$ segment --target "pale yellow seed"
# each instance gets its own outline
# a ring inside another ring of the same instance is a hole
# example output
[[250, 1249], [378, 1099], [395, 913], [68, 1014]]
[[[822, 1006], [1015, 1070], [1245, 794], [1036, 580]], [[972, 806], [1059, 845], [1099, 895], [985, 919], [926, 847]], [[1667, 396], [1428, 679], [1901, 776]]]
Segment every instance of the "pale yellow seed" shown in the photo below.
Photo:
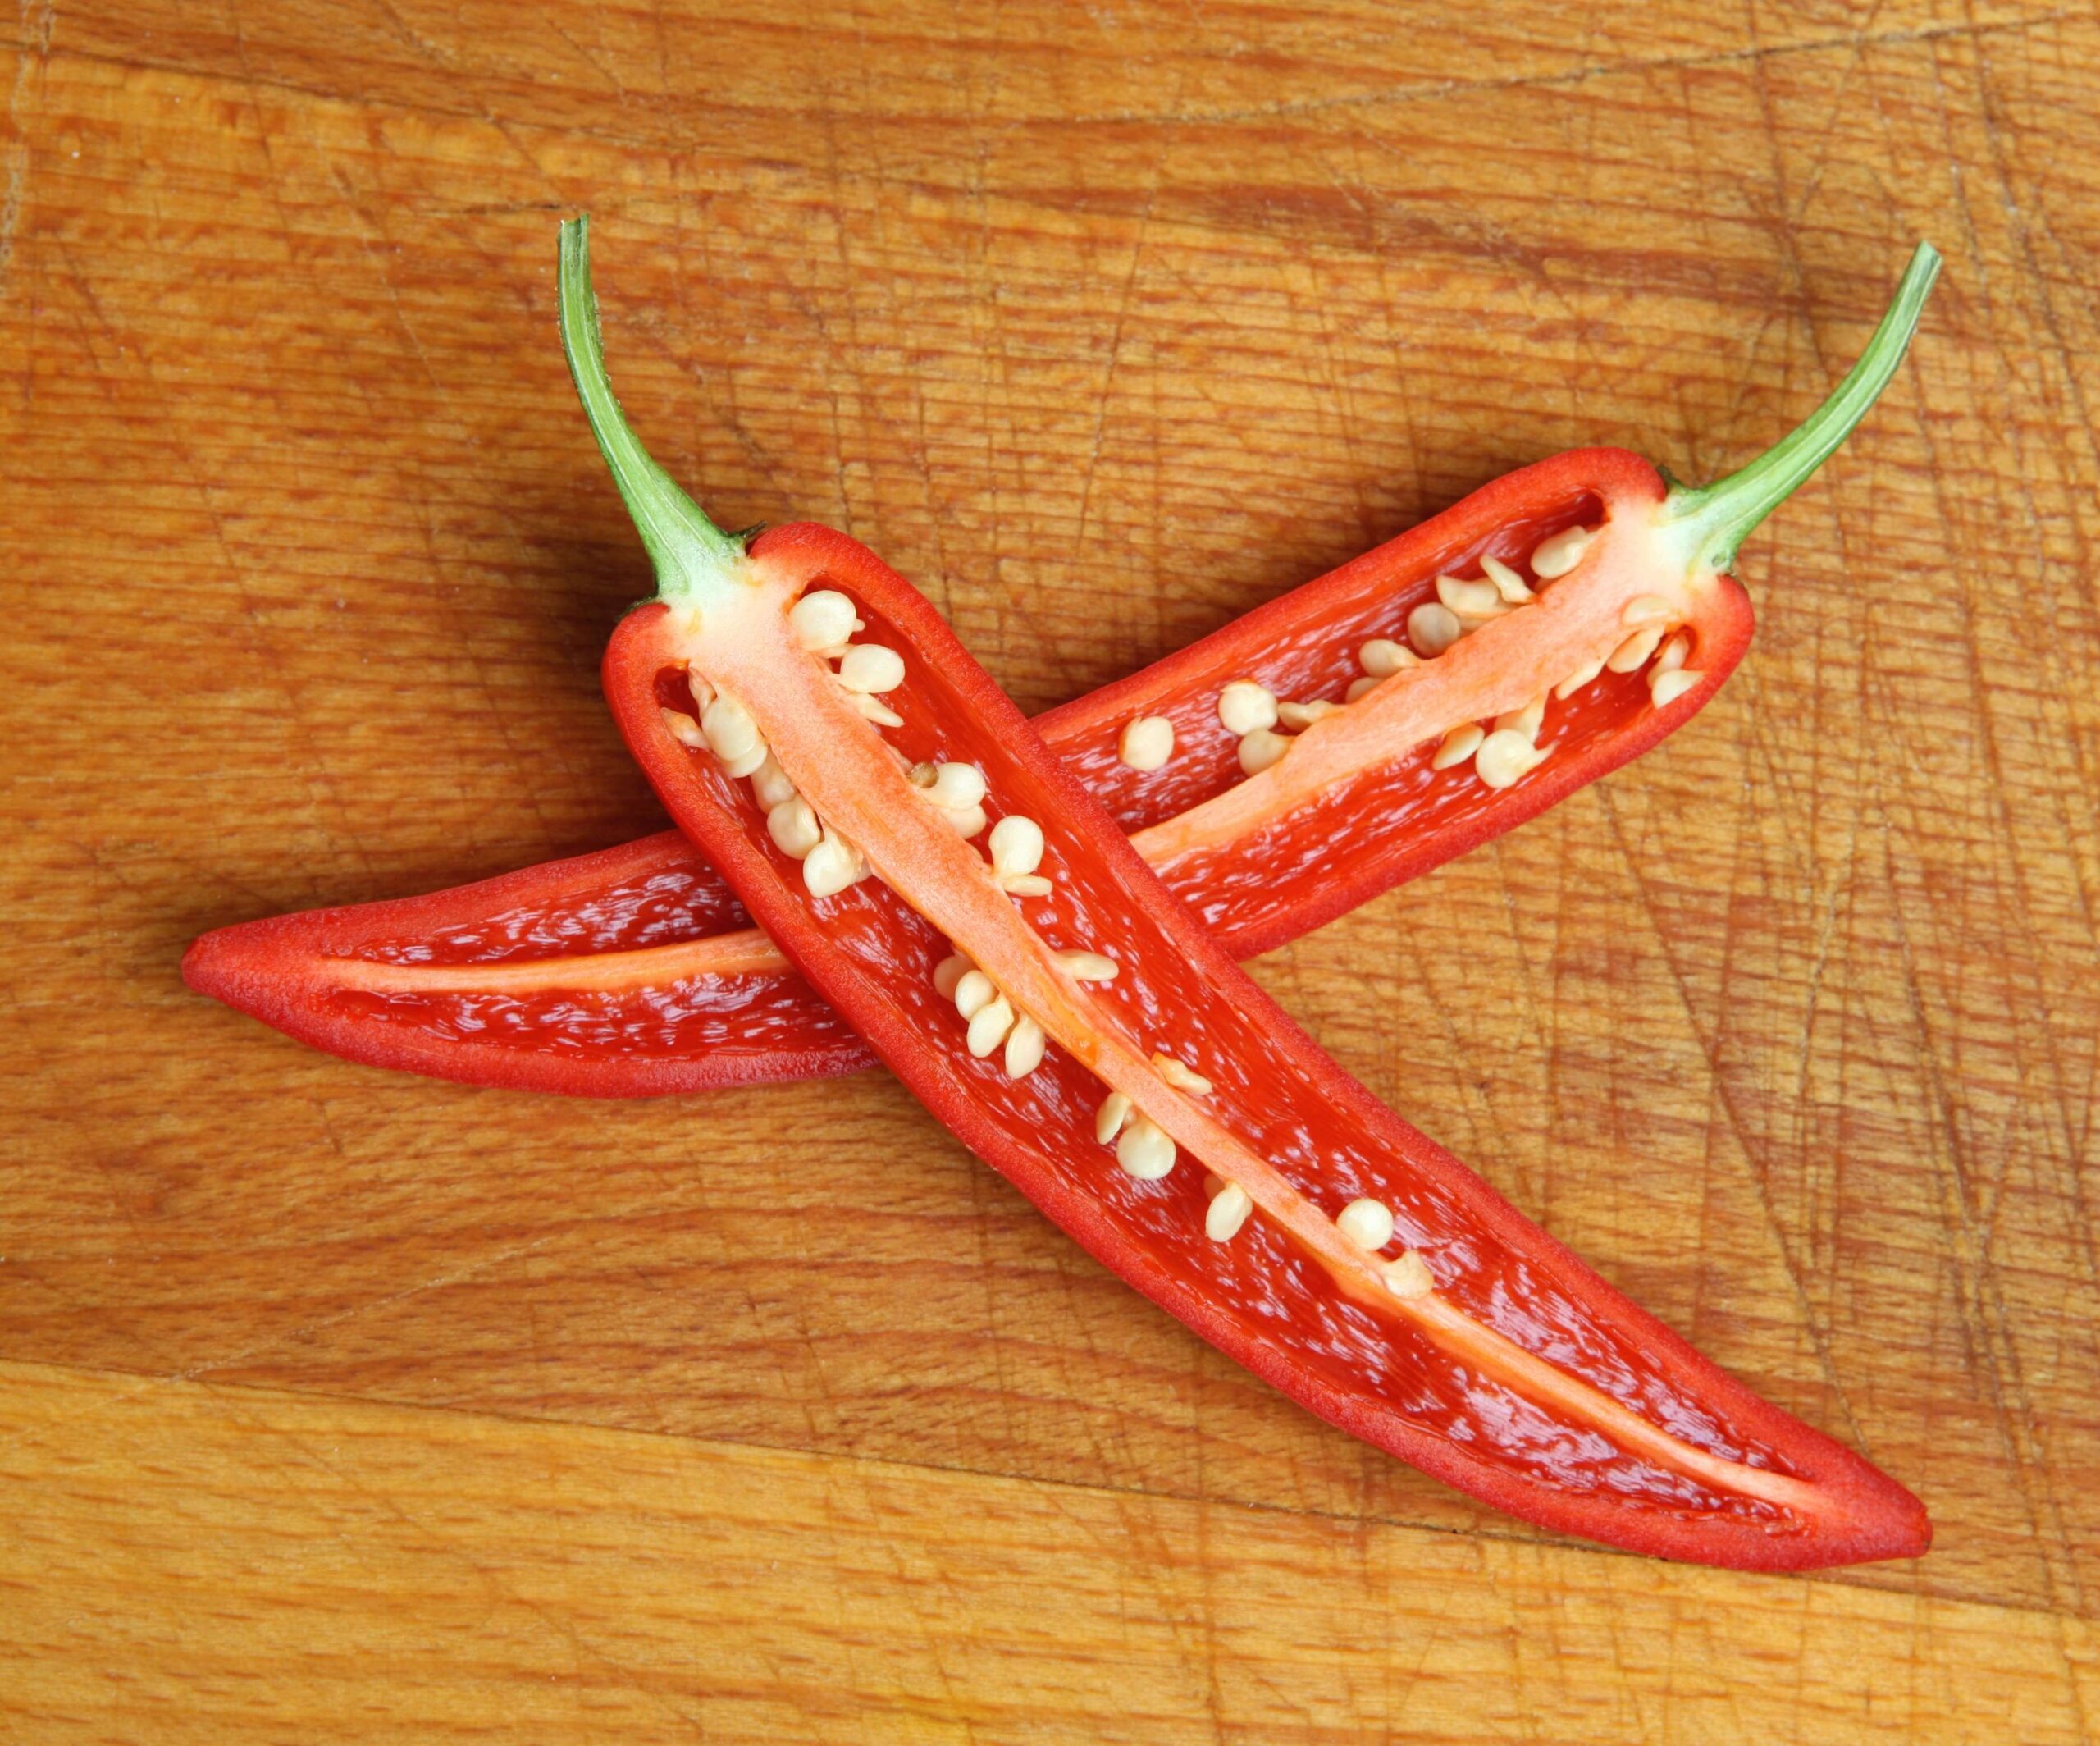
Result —
[[1458, 615], [1440, 601], [1422, 602], [1410, 612], [1407, 623], [1408, 637], [1416, 651], [1427, 659], [1439, 656], [1457, 642], [1465, 632]]
[[760, 740], [740, 755], [723, 758], [723, 772], [729, 777], [739, 779], [754, 775], [763, 766], [769, 754], [764, 743]]
[[1679, 668], [1656, 672], [1650, 682], [1651, 701], [1657, 708], [1666, 706], [1696, 688], [1703, 676], [1696, 670]]
[[760, 736], [756, 721], [742, 703], [731, 697], [719, 695], [707, 707], [701, 723], [710, 748], [724, 761], [740, 757], [759, 744]]
[[1382, 1248], [1391, 1239], [1395, 1226], [1395, 1214], [1385, 1203], [1367, 1196], [1351, 1201], [1335, 1218], [1336, 1227], [1351, 1243], [1369, 1252]]
[[1603, 672], [1605, 662], [1600, 658], [1577, 670], [1554, 687], [1554, 694], [1556, 698], [1564, 701], [1594, 681]]
[[1250, 680], [1235, 680], [1223, 687], [1217, 705], [1218, 720], [1228, 732], [1241, 738], [1258, 730], [1272, 728], [1277, 719], [1277, 700], [1267, 688]]
[[838, 668], [839, 681], [851, 692], [872, 695], [885, 693], [902, 685], [906, 674], [903, 658], [893, 650], [879, 644], [862, 644], [849, 647]]
[[1577, 566], [1596, 534], [1594, 531], [1574, 525], [1550, 537], [1535, 547], [1529, 563], [1534, 575], [1542, 580], [1553, 580], [1566, 574]]
[[1659, 624], [1648, 626], [1628, 637], [1607, 658], [1605, 665], [1611, 672], [1623, 674], [1635, 671], [1646, 663], [1655, 650], [1662, 638], [1664, 627]]
[[1211, 1081], [1194, 1071], [1179, 1060], [1162, 1052], [1153, 1052], [1148, 1063], [1164, 1081], [1176, 1089], [1199, 1096], [1209, 1095], [1213, 1088]]
[[1157, 770], [1167, 762], [1176, 746], [1173, 723], [1163, 715], [1137, 717], [1125, 725], [1118, 742], [1118, 760], [1130, 769], [1147, 773]]
[[1546, 753], [1535, 747], [1526, 736], [1513, 729], [1502, 729], [1487, 735], [1480, 746], [1474, 760], [1476, 771], [1481, 781], [1491, 789], [1506, 788], [1545, 759]]
[[1691, 652], [1691, 641], [1687, 636], [1681, 633], [1669, 638], [1656, 657], [1656, 666], [1659, 670], [1668, 672], [1682, 667]]
[[1279, 722], [1281, 726], [1301, 731], [1327, 716], [1339, 712], [1342, 706], [1330, 700], [1321, 699], [1306, 702], [1288, 702], [1279, 704]]
[[1623, 627], [1630, 630], [1659, 622], [1668, 622], [1673, 610], [1668, 601], [1656, 595], [1645, 594], [1630, 598], [1622, 609], [1620, 618]]
[[1515, 569], [1501, 560], [1491, 555], [1486, 555], [1481, 560], [1483, 574], [1495, 586], [1502, 599], [1510, 605], [1527, 604], [1535, 601], [1537, 596]]
[[934, 969], [933, 981], [936, 992], [944, 999], [953, 1000], [961, 979], [976, 968], [970, 958], [961, 953], [954, 953], [943, 959]]
[[1002, 1063], [1007, 1077], [1018, 1080], [1031, 1073], [1043, 1062], [1046, 1044], [1045, 1033], [1036, 1022], [1025, 1015], [1018, 1018], [1007, 1039]]
[[985, 830], [989, 821], [988, 815], [980, 805], [961, 811], [943, 811], [941, 816], [964, 839], [974, 839]]
[[1046, 845], [1040, 825], [1025, 816], [1014, 815], [1002, 818], [992, 827], [988, 845], [993, 871], [1006, 877], [1034, 874], [1041, 862]]
[[678, 743], [692, 749], [704, 749], [707, 743], [699, 722], [688, 715], [668, 708], [661, 708], [660, 712], [666, 729]]
[[1055, 889], [1054, 883], [1045, 876], [1030, 874], [998, 875], [998, 881], [1002, 889], [1009, 894], [1018, 897], [1042, 897], [1052, 894]]
[[1492, 582], [1462, 580], [1446, 575], [1439, 575], [1435, 584], [1440, 602], [1459, 617], [1481, 620], [1496, 616], [1508, 610], [1508, 606]]
[[1253, 1210], [1253, 1201], [1246, 1191], [1236, 1183], [1226, 1183], [1211, 1198], [1205, 1216], [1205, 1234], [1214, 1241], [1229, 1241], [1238, 1234]]
[[1074, 979], [1084, 982], [1113, 980], [1120, 968], [1116, 961], [1102, 953], [1086, 950], [1066, 950], [1057, 954], [1060, 963]]
[[1376, 638], [1365, 642], [1358, 651], [1358, 662], [1364, 674], [1374, 679], [1382, 679], [1406, 668], [1419, 665], [1418, 657], [1410, 650], [1396, 641], [1386, 638]]
[[863, 718], [880, 727], [898, 727], [903, 724], [902, 718], [873, 696], [860, 692], [847, 692], [847, 697], [851, 705]]
[[1486, 737], [1484, 730], [1475, 724], [1464, 724], [1449, 730], [1431, 761], [1433, 770], [1442, 770], [1463, 764], [1474, 756]]
[[988, 785], [981, 771], [971, 764], [949, 762], [935, 765], [929, 786], [929, 797], [936, 806], [945, 811], [964, 812], [979, 807], [985, 798]]
[[1354, 704], [1377, 688], [1381, 682], [1377, 677], [1364, 676], [1350, 682], [1344, 694], [1346, 702]]
[[1101, 1104], [1097, 1113], [1095, 1131], [1097, 1140], [1104, 1145], [1114, 1140], [1121, 1130], [1133, 1109], [1131, 1101], [1124, 1093], [1112, 1092]]
[[851, 846], [835, 836], [827, 835], [801, 860], [805, 887], [813, 898], [824, 898], [842, 892], [865, 875], [865, 864]]
[[714, 687], [695, 669], [689, 665], [687, 669], [687, 685], [697, 711], [702, 715], [716, 694]]
[[798, 798], [769, 810], [766, 825], [771, 839], [783, 854], [799, 862], [807, 857], [822, 840], [823, 834], [818, 818], [807, 802]]
[[1519, 710], [1504, 712], [1495, 718], [1494, 727], [1496, 730], [1510, 729], [1522, 734], [1528, 742], [1534, 743], [1542, 724], [1546, 699], [1542, 694]]
[[751, 776], [754, 797], [760, 806], [770, 810], [797, 798], [797, 789], [769, 752]]
[[1238, 749], [1238, 761], [1243, 771], [1249, 776], [1257, 775], [1281, 761], [1290, 748], [1290, 738], [1268, 728], [1258, 728], [1241, 738]]
[[1385, 1284], [1395, 1297], [1404, 1300], [1419, 1300], [1435, 1291], [1436, 1280], [1425, 1259], [1418, 1252], [1410, 1250], [1378, 1268]]
[[1141, 1113], [1122, 1131], [1116, 1141], [1116, 1160], [1125, 1173], [1139, 1181], [1156, 1181], [1170, 1173], [1176, 1160], [1176, 1148], [1171, 1138]]
[[974, 1019], [977, 1014], [998, 997], [998, 991], [990, 977], [980, 970], [971, 967], [958, 977], [952, 997], [960, 1015], [966, 1021]]
[[1016, 1022], [1016, 1012], [1002, 994], [979, 1010], [969, 1020], [966, 1041], [968, 1052], [974, 1058], [985, 1058], [1004, 1041]]
[[790, 628], [801, 647], [813, 652], [846, 643], [852, 633], [861, 627], [852, 601], [847, 596], [833, 590], [817, 590], [806, 594], [797, 600], [788, 614]]

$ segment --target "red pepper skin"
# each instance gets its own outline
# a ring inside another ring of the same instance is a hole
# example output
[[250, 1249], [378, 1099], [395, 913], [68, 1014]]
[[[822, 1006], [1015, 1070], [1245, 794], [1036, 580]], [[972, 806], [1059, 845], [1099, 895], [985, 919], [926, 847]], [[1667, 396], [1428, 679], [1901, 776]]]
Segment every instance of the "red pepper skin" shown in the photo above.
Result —
[[[1720, 576], [1691, 620], [1701, 685], [1669, 708], [1648, 707], [1641, 684], [1592, 686], [1570, 706], [1554, 756], [1511, 788], [1492, 791], [1466, 780], [1437, 786], [1438, 810], [1423, 824], [1420, 758], [1398, 772], [1376, 771], [1345, 791], [1295, 810], [1286, 824], [1222, 850], [1153, 864], [1239, 959], [1268, 952], [1506, 832], [1645, 752], [1705, 706], [1744, 656], [1755, 626], [1750, 596], [1732, 576]], [[1176, 703], [1211, 698], [1231, 678], [1274, 667], [1278, 648], [1305, 649], [1306, 658], [1285, 665], [1308, 692], [1345, 679], [1335, 663], [1395, 617], [1395, 600], [1428, 597], [1422, 582], [1441, 573], [1471, 574], [1482, 551], [1521, 551], [1544, 536], [1612, 510], [1663, 502], [1668, 485], [1651, 463], [1629, 450], [1601, 447], [1566, 451], [1498, 478], [1419, 527], [1229, 624], [1164, 661], [1059, 708], [1038, 724], [1082, 779], [1142, 844], [1150, 825], [1134, 778], [1112, 756], [1116, 730], [1134, 713], [1175, 713]]]
[[[1783, 1523], [1707, 1501], [1678, 1507], [1599, 1484], [1577, 1490], [1550, 1456], [1515, 1460], [1495, 1446], [1492, 1424], [1444, 1435], [1392, 1397], [1415, 1379], [1466, 1382], [1448, 1352], [1426, 1341], [1427, 1369], [1409, 1372], [1404, 1336], [1397, 1330], [1386, 1386], [1322, 1358], [1310, 1311], [1280, 1314], [1179, 1263], [1157, 1234], [1159, 1216], [1183, 1206], [1194, 1187], [1188, 1161], [1166, 1199], [1122, 1183], [1104, 1152], [1088, 1159], [1052, 1118], [998, 1103], [993, 1079], [963, 1055], [953, 1026], [938, 1035], [920, 990], [930, 962], [926, 925], [884, 889], [850, 910], [820, 913], [754, 823], [760, 815], [707, 753], [687, 750], [664, 729], [660, 702], [682, 665], [671, 615], [658, 604], [637, 609], [614, 633], [604, 663], [605, 688], [628, 743], [667, 807], [740, 894], [754, 917], [929, 1109], [1091, 1255], [1213, 1345], [1322, 1418], [1495, 1507], [1556, 1530], [1657, 1556], [1752, 1570], [1805, 1569], [1922, 1553], [1931, 1529], [1918, 1500], [1858, 1456], [1754, 1396], [1524, 1219], [1489, 1187], [1347, 1078], [1238, 968], [1137, 856], [1112, 819], [959, 645], [929, 603], [862, 546], [830, 529], [793, 525], [768, 532], [751, 548], [752, 561], [846, 591], [872, 609], [913, 674], [935, 674], [950, 743], [1067, 845], [1065, 877], [1110, 894], [1116, 914], [1129, 917], [1137, 966], [1169, 960], [1179, 990], [1201, 990], [1207, 1022], [1261, 1037], [1339, 1131], [1364, 1136], [1386, 1174], [1358, 1181], [1359, 1191], [1434, 1200], [1469, 1232], [1468, 1244], [1517, 1256], [1532, 1299], [1498, 1307], [1490, 1283], [1454, 1274], [1438, 1287], [1481, 1322], [1535, 1317], [1566, 1338], [1568, 1374], [1608, 1378], [1614, 1364], [1635, 1366], [1641, 1390], [1658, 1391], [1716, 1424], [1714, 1446], [1759, 1451], [1747, 1476], [1789, 1475], [1813, 1495], [1807, 1513]], [[1324, 1159], [1325, 1133], [1308, 1139]]]
[[[713, 985], [705, 1011], [684, 980], [604, 995], [560, 995], [561, 1025], [537, 1021], [523, 995], [384, 993], [345, 985], [342, 961], [546, 962], [705, 937], [748, 925], [720, 878], [676, 832], [418, 898], [305, 912], [220, 928], [196, 940], [182, 963], [189, 985], [317, 1048], [365, 1063], [508, 1088], [605, 1097], [649, 1096], [855, 1072], [873, 1057], [801, 978], [779, 973]], [[1572, 450], [1500, 477], [1431, 519], [1139, 672], [1042, 715], [1034, 725], [1130, 831], [1157, 826], [1178, 808], [1170, 796], [1208, 795], [1240, 779], [1230, 739], [1216, 724], [1213, 701], [1226, 682], [1251, 674], [1309, 692], [1346, 683], [1361, 640], [1390, 632], [1440, 571], [1468, 572], [1486, 549], [1515, 554], [1600, 504], [1659, 501], [1664, 485], [1651, 464], [1626, 450]], [[1265, 953], [1518, 825], [1643, 752], [1701, 709], [1742, 656], [1753, 629], [1749, 596], [1724, 578], [1693, 626], [1704, 685], [1666, 709], [1649, 708], [1639, 676], [1596, 684], [1567, 709], [1564, 743], [1554, 757], [1510, 788], [1487, 790], [1461, 770], [1423, 781], [1427, 747], [1381, 787], [1381, 800], [1308, 811], [1293, 830], [1318, 849], [1317, 878], [1235, 877], [1239, 868], [1278, 864], [1276, 843], [1185, 857], [1160, 871], [1236, 958]], [[1139, 775], [1117, 760], [1117, 735], [1131, 717], [1160, 713], [1176, 718], [1182, 737], [1168, 781]], [[678, 887], [686, 914], [621, 910], [641, 887]]]
[[679, 832], [667, 831], [605, 850], [532, 866], [419, 897], [294, 912], [218, 929], [193, 942], [181, 964], [185, 983], [302, 1042], [358, 1063], [505, 1089], [591, 1097], [633, 1098], [844, 1074], [873, 1064], [874, 1055], [797, 975], [734, 978], [715, 1012], [674, 1006], [676, 988], [601, 996], [559, 991], [568, 1015], [559, 1028], [535, 1022], [530, 999], [498, 994], [399, 993], [349, 985], [349, 970], [406, 962], [525, 963], [568, 952], [628, 950], [665, 939], [698, 939], [749, 926], [741, 904]]

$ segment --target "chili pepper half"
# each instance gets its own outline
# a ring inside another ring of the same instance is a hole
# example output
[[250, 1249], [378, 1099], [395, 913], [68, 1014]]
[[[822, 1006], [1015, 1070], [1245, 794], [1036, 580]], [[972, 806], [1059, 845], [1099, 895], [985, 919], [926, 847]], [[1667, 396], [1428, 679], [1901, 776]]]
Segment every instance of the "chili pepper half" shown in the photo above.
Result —
[[[940, 1119], [1096, 1257], [1215, 1345], [1316, 1412], [1481, 1499], [1545, 1525], [1647, 1552], [1745, 1567], [1799, 1568], [1921, 1552], [1930, 1531], [1919, 1501], [1854, 1454], [1757, 1398], [1625, 1299], [1340, 1071], [1251, 981], [910, 586], [853, 540], [811, 524], [780, 528], [746, 543], [721, 533], [645, 452], [605, 379], [582, 219], [564, 226], [560, 296], [564, 343], [592, 429], [658, 573], [659, 594], [618, 627], [604, 660], [605, 689], [625, 738], [669, 809], [806, 977]], [[1304, 729], [1282, 753], [1172, 830], [1169, 858], [1211, 853], [1227, 828], [1267, 829], [1305, 798], [1344, 807], [1393, 716], [1417, 739], [1530, 707], [1545, 683], [1695, 617], [1748, 521], [1777, 500], [1768, 463], [1704, 496], [1670, 492], [1654, 474], [1599, 457], [1567, 474], [1568, 522], [1541, 596]], [[1494, 657], [1499, 631], [1531, 614], [1540, 620], [1523, 673]]]
[[[1569, 451], [1502, 477], [1427, 522], [1131, 676], [1039, 717], [1035, 728], [1134, 837], [1139, 851], [1239, 958], [1264, 951], [1520, 823], [1646, 749], [1704, 706], [1740, 658], [1752, 629], [1748, 596], [1725, 575], [1695, 589], [1643, 579], [1675, 560], [1627, 536], [1620, 505], [1646, 516], [1662, 485], [1649, 464], [1621, 450]], [[195, 942], [183, 966], [191, 985], [313, 1044], [366, 1063], [518, 1088], [610, 1096], [646, 1095], [851, 1071], [870, 1061], [865, 1046], [763, 937], [705, 859], [677, 832], [420, 898], [307, 912], [219, 929]], [[1789, 441], [1722, 489], [1669, 499], [1680, 546], [1704, 514], [1743, 519], [1746, 502], [1784, 495], [1843, 439], [1895, 369], [1924, 294], [1915, 272], [1856, 369]], [[975, 776], [958, 768], [941, 798], [963, 802]], [[1339, 715], [1350, 730], [1312, 729]]]

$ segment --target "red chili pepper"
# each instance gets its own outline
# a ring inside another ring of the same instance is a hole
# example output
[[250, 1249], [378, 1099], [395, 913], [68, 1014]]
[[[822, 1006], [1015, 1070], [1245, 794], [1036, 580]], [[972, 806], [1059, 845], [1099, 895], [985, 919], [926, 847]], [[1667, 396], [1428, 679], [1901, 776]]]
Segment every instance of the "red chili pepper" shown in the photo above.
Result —
[[[1504, 476], [1431, 520], [1132, 676], [1040, 717], [1035, 727], [1134, 836], [1139, 850], [1238, 957], [1262, 953], [1520, 823], [1646, 749], [1701, 708], [1741, 657], [1752, 628], [1748, 596], [1725, 576], [1694, 593], [1648, 596], [1682, 622], [1667, 640], [1625, 616], [1648, 585], [1640, 562], [1591, 562], [1549, 589], [1550, 610], [1524, 600], [1542, 580], [1533, 559], [1622, 504], [1651, 504], [1664, 489], [1653, 468], [1624, 450], [1573, 450]], [[366, 1063], [523, 1089], [628, 1097], [850, 1071], [869, 1063], [865, 1047], [762, 939], [705, 858], [673, 833], [420, 898], [302, 912], [215, 930], [194, 944], [183, 968], [191, 985], [313, 1044]], [[1498, 741], [1491, 770], [1445, 750], [1445, 728], [1484, 724], [1542, 697], [1535, 765], [1513, 741]], [[1309, 737], [1276, 771], [1249, 781], [1244, 766], [1283, 745], [1264, 727], [1238, 737], [1220, 720], [1221, 699], [1235, 683], [1259, 687], [1246, 722], [1265, 722], [1277, 706]], [[1828, 452], [1878, 392], [1887, 371], [1847, 383], [1809, 425]], [[1170, 724], [1171, 752], [1154, 764], [1139, 741]], [[1454, 621], [1470, 633], [1449, 653], [1420, 660]], [[1344, 707], [1346, 726], [1311, 735], [1308, 715]], [[1478, 615], [1436, 624], [1443, 596]], [[1346, 766], [1331, 789], [1312, 773], [1316, 743], [1322, 772]], [[1375, 686], [1376, 707], [1348, 706], [1352, 692]], [[1603, 665], [1617, 649], [1654, 659]]]
[[[1930, 1529], [1918, 1501], [1857, 1456], [1753, 1396], [1600, 1280], [1339, 1070], [1243, 973], [910, 586], [854, 541], [814, 525], [782, 527], [746, 545], [720, 532], [645, 454], [605, 379], [582, 220], [564, 227], [561, 306], [571, 363], [592, 428], [658, 571], [660, 594], [619, 626], [605, 657], [605, 689], [627, 741], [667, 807], [806, 976], [940, 1119], [1098, 1259], [1212, 1342], [1315, 1412], [1479, 1497], [1543, 1524], [1641, 1551], [1742, 1567], [1800, 1568], [1922, 1552]], [[1562, 464], [1539, 520], [1587, 530], [1534, 567], [1544, 595], [1302, 732], [1281, 758], [1171, 826], [1172, 853], [1198, 857], [1252, 828], [1258, 855], [1288, 850], [1316, 882], [1327, 871], [1291, 820], [1346, 817], [1393, 745], [1525, 706], [1554, 679], [1581, 671], [1654, 624], [1696, 624], [1742, 535], [1836, 441], [1828, 421], [1706, 493], [1674, 491], [1629, 459], [1598, 451]], [[1929, 285], [1933, 259], [1924, 250], [1851, 387], [1869, 400]], [[1527, 736], [1484, 747], [1496, 774], [1529, 761]], [[1509, 632], [1532, 618], [1520, 671]]]

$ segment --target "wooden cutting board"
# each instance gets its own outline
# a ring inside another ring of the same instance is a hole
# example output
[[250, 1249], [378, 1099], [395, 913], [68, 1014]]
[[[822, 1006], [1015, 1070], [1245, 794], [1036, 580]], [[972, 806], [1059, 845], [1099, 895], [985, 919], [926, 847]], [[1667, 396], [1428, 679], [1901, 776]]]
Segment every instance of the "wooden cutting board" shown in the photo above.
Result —
[[[14, 1739], [1344, 1740], [2077, 1739], [2100, 1696], [2100, 1376], [2096, 1371], [2100, 480], [2100, 26], [2089, 11], [1919, 0], [1724, 8], [1671, 0], [1595, 18], [1554, 5], [839, 5], [30, 0], [0, 34], [0, 525], [7, 609], [0, 647], [0, 1732]], [[317, 1055], [181, 989], [179, 952], [202, 929], [294, 907], [414, 893], [656, 827], [596, 694], [596, 655], [646, 572], [571, 397], [553, 330], [555, 221], [591, 207], [614, 370], [638, 426], [729, 526], [806, 516], [847, 528], [924, 585], [1020, 702], [1046, 706], [1148, 661], [1529, 459], [1594, 441], [1712, 477], [1776, 437], [1854, 357], [1915, 237], [1949, 258], [1915, 356], [1844, 453], [1745, 550], [1760, 637], [1721, 699], [1658, 752], [1514, 835], [1263, 961], [1257, 973], [1349, 1068], [1753, 1386], [1865, 1451], [1929, 1501], [1940, 1542], [1922, 1563], [1781, 1580], [1677, 1569], [1551, 1540], [1474, 1506], [1288, 1407], [1084, 1259], [883, 1076], [650, 1104], [596, 1105], [422, 1082]]]

